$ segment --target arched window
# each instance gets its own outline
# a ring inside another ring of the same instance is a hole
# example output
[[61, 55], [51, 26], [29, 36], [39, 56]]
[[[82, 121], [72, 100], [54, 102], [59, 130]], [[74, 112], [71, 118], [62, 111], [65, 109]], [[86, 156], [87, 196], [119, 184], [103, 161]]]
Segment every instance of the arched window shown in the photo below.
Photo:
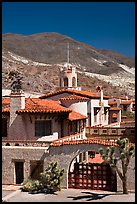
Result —
[[68, 77], [64, 78], [64, 86], [68, 86], [68, 78], [66, 78]]
[[74, 76], [72, 79], [72, 87], [76, 87], [76, 78]]

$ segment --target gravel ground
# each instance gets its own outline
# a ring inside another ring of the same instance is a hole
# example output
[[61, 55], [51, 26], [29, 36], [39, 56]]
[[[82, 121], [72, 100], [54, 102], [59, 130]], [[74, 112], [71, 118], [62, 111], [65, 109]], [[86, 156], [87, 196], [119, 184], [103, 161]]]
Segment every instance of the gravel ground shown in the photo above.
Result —
[[41, 193], [35, 194], [31, 194], [27, 192], [22, 192], [21, 190], [11, 191], [12, 192], [6, 195], [3, 194], [3, 201], [10, 202], [135, 202], [135, 193], [130, 193], [126, 195], [123, 195], [122, 192], [117, 192], [99, 191], [88, 190], [80, 189], [63, 189], [60, 191], [54, 193], [56, 194], [47, 194]]

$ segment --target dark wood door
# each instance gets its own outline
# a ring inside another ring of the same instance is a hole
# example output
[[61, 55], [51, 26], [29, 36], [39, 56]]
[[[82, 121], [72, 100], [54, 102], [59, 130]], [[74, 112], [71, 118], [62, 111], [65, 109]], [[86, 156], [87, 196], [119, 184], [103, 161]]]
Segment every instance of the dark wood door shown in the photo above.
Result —
[[16, 184], [21, 184], [23, 182], [24, 178], [24, 170], [23, 165], [24, 167], [24, 162], [15, 162], [15, 168], [16, 180]]
[[71, 188], [85, 189], [100, 190], [117, 191], [116, 173], [114, 172], [108, 164], [98, 164], [86, 163], [88, 164], [80, 163], [75, 163], [74, 166], [74, 170], [73, 172], [69, 172], [68, 177], [68, 187]]

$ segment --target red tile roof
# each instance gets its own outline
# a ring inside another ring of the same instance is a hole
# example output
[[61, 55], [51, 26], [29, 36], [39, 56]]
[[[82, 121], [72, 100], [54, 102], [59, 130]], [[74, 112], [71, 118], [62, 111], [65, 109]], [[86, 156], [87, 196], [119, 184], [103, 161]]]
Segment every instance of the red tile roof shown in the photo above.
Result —
[[83, 119], [89, 118], [88, 117], [77, 112], [73, 111], [71, 113], [70, 111], [68, 118], [67, 119], [71, 121]]
[[[61, 89], [63, 90], [59, 90], [59, 91], [47, 94], [40, 97], [38, 98], [45, 99], [43, 98], [48, 98], [48, 97], [57, 95], [63, 93], [68, 93], [77, 95], [90, 98], [100, 98], [99, 94], [96, 92], [86, 91], [82, 90], [84, 91], [77, 90], [67, 89]], [[110, 98], [110, 96], [104, 96], [105, 100], [106, 99]]]
[[118, 146], [116, 143], [116, 142], [109, 141], [100, 139], [95, 139], [91, 138], [91, 139], [75, 140], [57, 142], [55, 141], [54, 143], [54, 141], [49, 145], [51, 146], [55, 146], [70, 145], [85, 144], [100, 144], [108, 146]]
[[118, 103], [115, 101], [108, 101], [109, 106], [110, 105], [114, 105]]
[[2, 104], [10, 104], [10, 98], [2, 98]]
[[116, 96], [115, 98], [119, 99], [123, 100], [121, 99], [126, 100], [126, 97], [122, 96]]
[[104, 162], [104, 161], [101, 156], [100, 154], [95, 154], [95, 158], [88, 158], [88, 162], [93, 163], [100, 163]]
[[132, 101], [130, 100], [124, 100], [123, 102], [122, 100], [120, 104], [123, 105], [127, 104], [127, 105], [132, 103]]
[[90, 100], [86, 97], [84, 97], [73, 94], [74, 95], [67, 96], [59, 99], [62, 101], [65, 100], [72, 100], [85, 101]]
[[21, 109], [16, 112], [19, 113], [24, 113], [28, 112], [33, 113], [39, 113], [37, 112], [44, 113], [52, 113], [63, 112], [67, 112], [67, 113], [71, 112], [71, 110], [60, 105], [59, 104], [57, 101], [49, 100], [42, 100], [38, 98], [27, 98], [25, 105], [25, 109]]
[[[71, 110], [60, 105], [59, 104], [57, 101], [49, 100], [42, 100], [38, 98], [26, 98], [25, 101], [25, 109], [23, 109], [17, 110], [17, 113], [39, 113], [37, 112], [44, 113], [55, 113], [64, 112], [68, 113], [72, 111], [73, 110]], [[2, 112], [4, 113], [5, 112], [10, 112], [10, 106], [9, 104], [7, 105], [2, 108]], [[4, 102], [8, 102], [8, 100], [4, 100]]]
[[2, 108], [2, 113], [9, 113], [10, 111], [10, 105], [9, 104], [3, 107]]
[[118, 111], [116, 110], [121, 110], [121, 108], [115, 107], [111, 107], [109, 108], [110, 112], [112, 110]]

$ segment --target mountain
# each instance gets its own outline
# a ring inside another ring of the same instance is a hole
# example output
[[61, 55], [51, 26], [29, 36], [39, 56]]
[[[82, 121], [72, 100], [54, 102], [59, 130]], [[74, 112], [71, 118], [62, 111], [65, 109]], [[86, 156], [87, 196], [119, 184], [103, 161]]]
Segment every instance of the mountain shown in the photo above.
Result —
[[79, 42], [73, 39], [68, 36], [62, 35], [58, 33], [40, 33], [26, 36], [24, 35], [9, 33], [2, 35], [2, 89], [10, 89], [10, 83], [8, 77], [9, 71], [17, 70], [23, 77], [23, 87], [24, 91], [37, 92], [42, 93], [40, 94], [57, 90], [59, 86], [59, 70], [67, 60], [67, 45], [69, 42], [69, 62], [77, 65], [78, 77], [78, 86], [80, 86], [84, 89], [95, 91], [96, 85], [102, 85], [104, 88], [104, 93], [111, 95], [121, 95], [134, 96], [135, 92], [135, 59], [110, 50], [98, 49], [85, 43]]

